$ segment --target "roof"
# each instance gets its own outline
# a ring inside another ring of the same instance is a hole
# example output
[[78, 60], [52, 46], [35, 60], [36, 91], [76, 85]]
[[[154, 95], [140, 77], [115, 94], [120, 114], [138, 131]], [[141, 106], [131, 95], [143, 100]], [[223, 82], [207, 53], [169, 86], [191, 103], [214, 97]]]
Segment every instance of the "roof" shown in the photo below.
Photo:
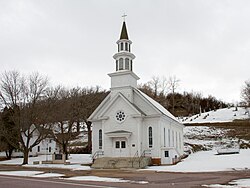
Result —
[[122, 27], [120, 38], [120, 40], [123, 39], [127, 39], [128, 41], [128, 35], [126, 27], [126, 24], [124, 20]]
[[175, 116], [173, 115], [166, 109], [160, 104], [150, 97], [138, 89], [135, 89], [147, 100], [156, 108], [163, 114], [178, 122], [179, 122]]
[[[118, 92], [111, 100], [109, 94], [104, 100], [98, 107], [91, 115], [88, 119], [90, 121], [97, 120], [101, 118], [99, 117], [104, 117], [104, 115], [107, 109], [110, 108], [115, 101], [119, 96], [131, 107], [139, 114], [146, 116], [147, 116], [147, 113], [139, 106], [135, 103], [130, 102], [122, 93]], [[180, 121], [166, 109], [160, 104], [150, 97], [138, 89], [137, 88], [133, 88], [137, 95], [145, 101], [147, 101], [148, 104], [160, 113], [177, 122], [180, 123]]]

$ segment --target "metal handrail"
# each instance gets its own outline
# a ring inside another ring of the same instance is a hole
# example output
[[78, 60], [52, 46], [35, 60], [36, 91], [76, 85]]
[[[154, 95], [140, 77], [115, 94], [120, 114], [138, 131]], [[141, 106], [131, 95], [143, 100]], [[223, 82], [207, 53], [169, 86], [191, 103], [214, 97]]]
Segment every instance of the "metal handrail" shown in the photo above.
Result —
[[93, 160], [100, 157], [100, 156], [104, 155], [104, 151], [99, 150], [95, 152], [92, 156], [92, 160]]
[[137, 150], [133, 157], [131, 161], [132, 163], [132, 167], [134, 167], [134, 162], [136, 159], [137, 157], [138, 159], [139, 155], [138, 150]]
[[141, 162], [142, 160], [146, 155], [147, 154], [151, 154], [151, 150], [144, 150], [139, 158], [139, 168], [141, 166]]

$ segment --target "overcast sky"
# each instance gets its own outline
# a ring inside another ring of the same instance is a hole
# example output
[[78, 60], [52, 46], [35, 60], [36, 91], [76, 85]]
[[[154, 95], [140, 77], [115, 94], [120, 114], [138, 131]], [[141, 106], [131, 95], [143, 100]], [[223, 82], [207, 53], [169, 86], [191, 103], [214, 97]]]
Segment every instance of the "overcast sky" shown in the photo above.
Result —
[[132, 51], [136, 57], [134, 61], [134, 72], [141, 78], [138, 83], [145, 83], [155, 76], [163, 76], [168, 77], [174, 75], [180, 80], [179, 92], [188, 91], [201, 92], [205, 97], [209, 94], [228, 102], [240, 101], [240, 90], [246, 80], [250, 79], [250, 0], [131, 0], [0, 0], [0, 72], [11, 70], [17, 70], [25, 74], [31, 73], [36, 71], [49, 77], [52, 84], [60, 84], [66, 86], [94, 86], [98, 85], [108, 90], [110, 86], [110, 79], [107, 75], [115, 70], [115, 63], [112, 57], [117, 51], [116, 41], [118, 41], [123, 20], [121, 16], [125, 13], [127, 14], [126, 20], [129, 37], [132, 42]]

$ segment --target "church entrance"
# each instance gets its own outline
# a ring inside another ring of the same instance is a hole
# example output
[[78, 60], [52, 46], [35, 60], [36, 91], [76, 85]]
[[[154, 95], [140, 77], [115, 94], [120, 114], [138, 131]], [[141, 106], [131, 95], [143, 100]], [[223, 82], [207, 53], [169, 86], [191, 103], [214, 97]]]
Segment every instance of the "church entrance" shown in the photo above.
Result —
[[127, 157], [129, 156], [129, 152], [127, 143], [127, 139], [125, 138], [114, 138], [113, 141], [113, 151], [114, 157]]

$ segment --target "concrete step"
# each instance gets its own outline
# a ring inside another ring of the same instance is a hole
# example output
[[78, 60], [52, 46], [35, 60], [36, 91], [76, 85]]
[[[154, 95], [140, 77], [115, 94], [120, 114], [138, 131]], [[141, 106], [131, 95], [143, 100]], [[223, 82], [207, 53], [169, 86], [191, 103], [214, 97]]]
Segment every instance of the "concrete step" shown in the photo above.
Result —
[[151, 158], [149, 157], [136, 158], [124, 157], [117, 157], [113, 158], [109, 157], [101, 157], [103, 158], [99, 158], [95, 159], [93, 164], [92, 165], [93, 168], [112, 169], [130, 168], [144, 168], [149, 165], [151, 164]]

